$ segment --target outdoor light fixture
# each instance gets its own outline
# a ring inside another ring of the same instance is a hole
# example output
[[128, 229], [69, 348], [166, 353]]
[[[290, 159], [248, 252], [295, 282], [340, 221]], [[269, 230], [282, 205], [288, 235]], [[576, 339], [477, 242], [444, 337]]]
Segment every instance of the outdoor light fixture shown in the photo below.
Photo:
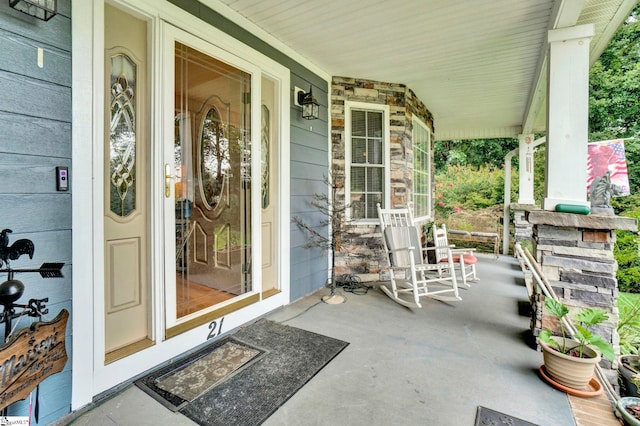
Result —
[[9, 0], [9, 6], [19, 11], [42, 20], [47, 21], [57, 14], [57, 0]]
[[301, 90], [297, 92], [297, 102], [302, 108], [302, 117], [309, 120], [319, 119], [319, 104], [316, 98], [313, 97], [312, 91], [312, 87], [311, 85], [308, 93], [305, 93]]

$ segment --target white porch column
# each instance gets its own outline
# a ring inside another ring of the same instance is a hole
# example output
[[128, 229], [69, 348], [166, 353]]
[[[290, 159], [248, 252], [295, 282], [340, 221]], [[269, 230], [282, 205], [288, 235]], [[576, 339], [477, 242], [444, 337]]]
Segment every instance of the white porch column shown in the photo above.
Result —
[[586, 180], [587, 176], [588, 106], [589, 50], [590, 40], [594, 33], [594, 28], [591, 24], [550, 30], [548, 34], [549, 50], [547, 113], [547, 151], [546, 188], [543, 209], [554, 210], [556, 204], [564, 203], [587, 206]]
[[534, 151], [533, 146], [534, 138], [534, 134], [528, 134], [526, 135], [518, 135], [519, 145], [519, 193], [518, 204], [529, 204], [533, 205], [535, 203], [534, 196], [534, 166], [533, 157]]

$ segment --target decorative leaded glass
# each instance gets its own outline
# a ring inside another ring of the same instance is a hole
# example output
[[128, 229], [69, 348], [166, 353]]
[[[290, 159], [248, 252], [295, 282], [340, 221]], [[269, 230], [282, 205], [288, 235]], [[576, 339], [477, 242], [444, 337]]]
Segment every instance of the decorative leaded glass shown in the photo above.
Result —
[[270, 148], [270, 130], [269, 126], [270, 118], [270, 113], [268, 108], [264, 105], [262, 105], [261, 124], [261, 176], [262, 198], [262, 208], [265, 209], [269, 206], [269, 180], [270, 172], [269, 168]]
[[136, 64], [126, 54], [119, 54], [111, 57], [110, 100], [110, 134], [109, 138], [110, 148], [110, 208], [112, 212], [121, 217], [125, 217], [131, 214], [136, 208], [136, 112], [135, 104]]

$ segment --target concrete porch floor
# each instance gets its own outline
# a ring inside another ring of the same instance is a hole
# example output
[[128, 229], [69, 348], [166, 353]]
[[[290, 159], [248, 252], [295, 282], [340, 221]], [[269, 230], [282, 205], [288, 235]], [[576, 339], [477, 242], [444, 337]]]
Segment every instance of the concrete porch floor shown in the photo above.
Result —
[[[267, 316], [272, 320], [346, 341], [351, 344], [271, 416], [263, 425], [269, 426], [284, 425], [474, 425], [478, 406], [484, 406], [542, 426], [595, 425], [619, 425], [605, 398], [576, 398], [554, 389], [540, 378], [537, 371], [542, 363], [542, 355], [527, 344], [529, 324], [527, 295], [520, 267], [514, 258], [481, 256], [478, 265], [479, 282], [461, 291], [462, 302], [448, 303], [425, 299], [422, 309], [408, 309], [394, 302], [376, 288], [361, 296], [346, 293], [346, 304], [326, 305], [319, 298], [328, 292], [323, 289]], [[70, 415], [57, 424], [90, 425], [188, 425], [193, 423], [182, 415], [170, 412], [132, 384], [84, 412]]]

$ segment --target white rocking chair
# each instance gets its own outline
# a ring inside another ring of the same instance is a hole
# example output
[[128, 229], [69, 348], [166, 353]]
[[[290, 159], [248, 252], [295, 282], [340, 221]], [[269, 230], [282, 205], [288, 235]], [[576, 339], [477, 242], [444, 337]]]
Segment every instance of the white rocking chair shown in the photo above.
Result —
[[[381, 227], [383, 243], [390, 262], [390, 288], [386, 285], [379, 286], [385, 294], [398, 303], [405, 306], [421, 308], [420, 297], [429, 297], [443, 301], [457, 301], [462, 300], [459, 295], [452, 253], [448, 252], [448, 266], [439, 263], [430, 264], [426, 261], [425, 250], [435, 250], [436, 247], [422, 248], [418, 230], [414, 224], [409, 208], [391, 209], [382, 209], [378, 203], [377, 209]], [[395, 275], [401, 272], [404, 276], [404, 280], [399, 281]], [[448, 248], [441, 248], [446, 252]]]
[[460, 271], [460, 277], [464, 286], [470, 287], [468, 281], [479, 281], [476, 272], [476, 268], [477, 258], [474, 254], [476, 248], [456, 248], [448, 243], [448, 239], [446, 225], [442, 224], [440, 228], [433, 224], [433, 231], [434, 243], [436, 247], [436, 261], [448, 267], [448, 256], [452, 253], [454, 263]]

